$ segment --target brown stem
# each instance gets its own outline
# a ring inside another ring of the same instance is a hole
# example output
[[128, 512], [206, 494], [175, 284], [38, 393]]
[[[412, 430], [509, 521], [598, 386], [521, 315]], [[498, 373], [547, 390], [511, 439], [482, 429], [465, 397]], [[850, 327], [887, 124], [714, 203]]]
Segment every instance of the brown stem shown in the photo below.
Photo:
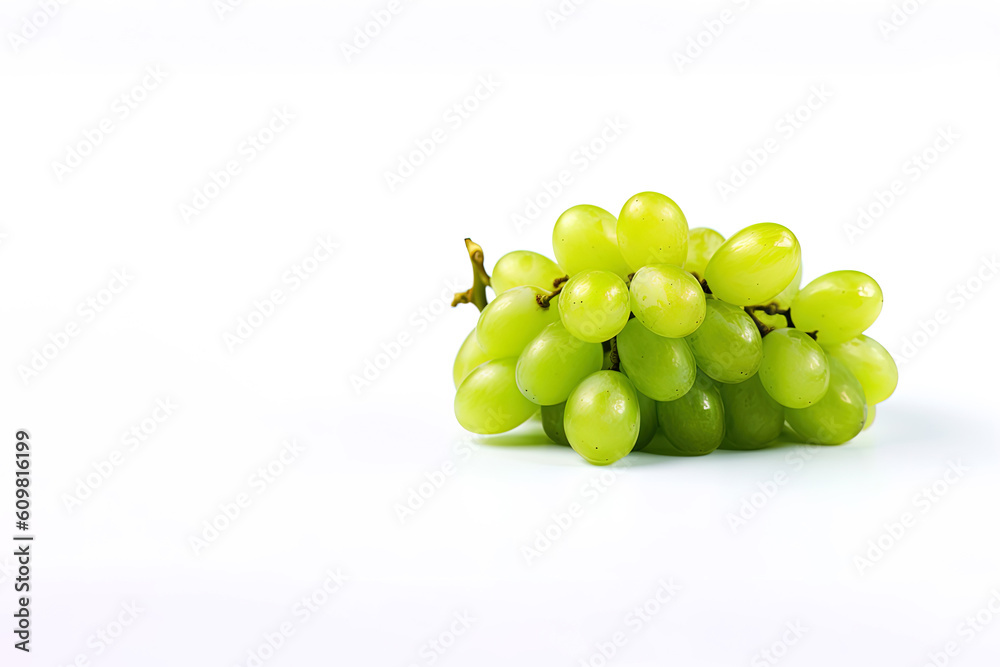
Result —
[[620, 371], [620, 358], [618, 353], [616, 337], [613, 337], [610, 341], [610, 357], [611, 365], [610, 370], [615, 371]]
[[481, 311], [487, 306], [486, 286], [490, 285], [490, 277], [484, 268], [484, 254], [481, 247], [470, 239], [466, 237], [465, 242], [473, 268], [474, 280], [473, 286], [465, 292], [459, 292], [455, 294], [452, 304], [452, 308], [463, 303], [473, 303]]
[[546, 294], [542, 294], [536, 295], [536, 302], [543, 308], [548, 308], [552, 299], [559, 295], [566, 283], [555, 280], [554, 282], [559, 282], [559, 283], [554, 290]]
[[553, 288], [557, 288], [561, 285], [565, 283], [569, 280], [569, 276], [562, 276], [564, 277], [557, 278], [553, 280]]
[[749, 315], [758, 329], [762, 338], [775, 329], [765, 324], [759, 320], [755, 313], [755, 307], [749, 307], [744, 307], [745, 312]]

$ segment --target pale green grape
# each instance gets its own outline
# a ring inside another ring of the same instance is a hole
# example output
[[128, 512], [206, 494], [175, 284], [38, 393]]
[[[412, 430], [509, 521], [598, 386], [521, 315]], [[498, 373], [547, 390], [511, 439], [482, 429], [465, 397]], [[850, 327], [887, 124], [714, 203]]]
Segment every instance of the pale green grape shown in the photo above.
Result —
[[632, 197], [624, 206], [619, 216], [617, 230], [617, 244], [626, 263], [633, 272], [651, 264], [671, 264], [679, 267], [683, 265], [688, 251], [688, 224], [683, 213], [674, 201], [664, 195], [653, 192], [643, 192]]
[[772, 443], [780, 435], [784, 421], [784, 408], [768, 394], [762, 385], [758, 376], [754, 375], [750, 379], [738, 384], [722, 384], [719, 388], [724, 404], [726, 428], [725, 441], [721, 448], [732, 449], [760, 449]]
[[522, 424], [534, 414], [538, 407], [523, 396], [515, 383], [515, 358], [510, 357], [487, 362], [475, 368], [461, 384], [456, 394], [454, 405], [456, 417], [464, 429], [478, 434], [494, 434], [508, 431]]
[[722, 444], [725, 433], [725, 412], [720, 391], [708, 376], [699, 372], [696, 382], [685, 395], [674, 401], [657, 403], [657, 415], [660, 428], [669, 442], [671, 453], [688, 456], [704, 455], [712, 452]]
[[816, 341], [807, 334], [797, 329], [783, 328], [769, 332], [763, 339], [763, 357], [758, 374], [762, 385], [777, 402], [788, 408], [804, 408], [817, 402], [826, 394], [830, 379], [830, 372], [826, 354]]
[[637, 319], [631, 319], [617, 337], [616, 342], [621, 369], [633, 383], [637, 390], [657, 401], [671, 401], [679, 398], [687, 392], [695, 381], [697, 370], [694, 357], [685, 339], [664, 337], [651, 332]]
[[636, 272], [630, 284], [631, 308], [637, 319], [656, 334], [667, 337], [680, 338], [691, 334], [701, 325], [706, 313], [706, 301], [704, 291], [696, 279], [678, 266], [663, 264], [644, 266]]
[[563, 270], [552, 260], [540, 254], [529, 251], [514, 251], [505, 255], [498, 260], [494, 268], [490, 281], [496, 296], [514, 287], [523, 286], [535, 286], [550, 291], [554, 289], [554, 281], [565, 276]]
[[516, 383], [523, 395], [534, 403], [541, 405], [551, 405], [565, 402], [574, 387], [587, 376], [601, 369], [603, 358], [603, 350], [601, 344], [584, 342], [570, 334], [560, 322], [554, 322], [541, 331], [525, 348], [518, 359], [516, 367]]
[[867, 413], [866, 414], [866, 419], [862, 431], [867, 430], [871, 426], [874, 421], [876, 412], [876, 406], [871, 404], [866, 406]]
[[711, 298], [707, 303], [706, 317], [700, 327], [686, 338], [699, 366], [709, 377], [720, 382], [733, 384], [745, 381], [756, 373], [763, 355], [761, 337], [758, 329], [751, 318], [742, 308]]
[[725, 238], [718, 232], [709, 228], [700, 227], [689, 230], [688, 240], [688, 252], [683, 268], [687, 271], [700, 277], [704, 277], [707, 264], [716, 251], [724, 244]]
[[489, 303], [480, 315], [477, 327], [477, 339], [484, 352], [492, 358], [517, 357], [528, 343], [547, 325], [560, 319], [555, 299], [548, 303], [548, 307], [542, 306], [542, 297], [549, 293], [535, 286], [522, 286], [509, 289]]
[[[802, 263], [800, 259], [799, 268], [792, 281], [780, 294], [769, 300], [767, 304], [759, 304], [762, 305], [776, 304], [782, 310], [789, 309], [794, 298], [798, 294], [801, 284], [803, 274]], [[777, 314], [773, 315], [769, 315], [762, 311], [756, 311], [755, 315], [765, 325], [773, 329], [783, 328], [789, 325], [784, 315]]]
[[828, 361], [830, 368], [829, 388], [825, 396], [816, 403], [804, 409], [785, 409], [785, 416], [792, 429], [810, 444], [835, 445], [844, 443], [856, 436], [862, 429], [866, 420], [866, 410], [865, 395], [861, 385], [844, 364], [835, 358], [829, 357]]
[[562, 323], [571, 334], [585, 341], [597, 343], [609, 340], [619, 333], [629, 319], [630, 311], [630, 297], [628, 288], [620, 277], [611, 272], [599, 270], [578, 272], [564, 285], [558, 300], [559, 313]]
[[600, 207], [588, 205], [579, 205], [568, 209], [558, 218], [553, 231], [553, 249], [559, 265], [570, 277], [583, 270], [605, 270], [616, 274], [623, 278], [631, 273], [619, 250], [616, 228], [618, 223], [613, 215]]
[[560, 445], [569, 446], [569, 442], [566, 436], [564, 425], [565, 402], [549, 406], [542, 406], [541, 411], [541, 416], [544, 433], [554, 442]]
[[640, 428], [640, 412], [637, 394], [630, 380], [621, 373], [613, 371], [598, 371], [587, 378], [574, 389], [567, 402], [564, 418], [565, 433], [573, 449], [590, 463], [597, 465], [607, 465], [619, 460], [629, 453], [637, 442]]
[[833, 344], [845, 342], [860, 335], [874, 323], [881, 311], [883, 299], [882, 290], [873, 278], [861, 272], [846, 270], [826, 274], [814, 280], [801, 290], [793, 300], [791, 308], [796, 327], [804, 331], [817, 331], [820, 344]]
[[759, 223], [741, 230], [727, 240], [713, 255], [705, 271], [705, 278], [713, 294], [724, 301], [741, 306], [765, 303], [781, 293], [792, 281], [800, 265], [801, 251], [797, 240], [790, 230], [776, 223]]
[[843, 343], [824, 346], [826, 353], [842, 362], [860, 382], [864, 390], [867, 404], [872, 405], [885, 401], [895, 390], [898, 380], [898, 369], [890, 353], [874, 339], [862, 335]]
[[658, 424], [656, 408], [657, 402], [637, 390], [636, 393], [638, 400], [640, 415], [640, 425], [638, 437], [632, 451], [639, 451], [643, 449], [651, 442], [657, 431]]
[[456, 389], [460, 386], [461, 383], [473, 369], [491, 359], [481, 348], [476, 337], [476, 331], [474, 328], [466, 338], [462, 344], [456, 357], [453, 368], [453, 378]]

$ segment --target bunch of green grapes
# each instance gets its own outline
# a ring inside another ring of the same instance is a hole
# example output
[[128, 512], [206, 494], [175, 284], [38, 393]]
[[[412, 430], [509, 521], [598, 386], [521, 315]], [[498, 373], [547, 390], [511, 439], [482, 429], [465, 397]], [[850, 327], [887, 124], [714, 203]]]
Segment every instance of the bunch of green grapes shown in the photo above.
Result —
[[[787, 227], [769, 222], [751, 225], [727, 238], [710, 227], [692, 228], [674, 200], [650, 191], [629, 198], [617, 217], [598, 206], [580, 205], [565, 211], [556, 221], [552, 239], [555, 261], [531, 251], [515, 251], [498, 259], [491, 277], [485, 273], [481, 252], [473, 257], [477, 284], [455, 301], [473, 301], [482, 310], [477, 326], [462, 343], [454, 363], [455, 413], [461, 426], [477, 434], [498, 434], [515, 428], [541, 410], [542, 428], [553, 441], [573, 448], [586, 462], [606, 466], [641, 448], [675, 456], [701, 456], [719, 449], [751, 450], [772, 446], [789, 427], [804, 442], [829, 445], [846, 443], [872, 424], [875, 407], [894, 392], [899, 375], [890, 353], [865, 333], [882, 310], [882, 291], [873, 278], [856, 271], [836, 271], [802, 286], [802, 257], [798, 240]], [[487, 284], [496, 296], [487, 303]]]

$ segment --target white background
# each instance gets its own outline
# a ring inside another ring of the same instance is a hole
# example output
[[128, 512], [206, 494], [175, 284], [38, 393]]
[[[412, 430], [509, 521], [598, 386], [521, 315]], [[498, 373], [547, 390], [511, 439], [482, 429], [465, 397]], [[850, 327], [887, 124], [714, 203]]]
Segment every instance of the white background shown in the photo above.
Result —
[[[21, 43], [17, 39], [40, 6], [31, 0], [6, 0], [0, 9], [0, 275], [2, 432], [0, 537], [13, 534], [13, 433], [30, 429], [33, 448], [33, 653], [14, 652], [7, 626], [14, 608], [12, 547], [1, 550], [3, 665], [254, 665], [253, 651], [268, 665], [599, 665], [617, 632], [625, 639], [607, 665], [761, 665], [771, 645], [783, 665], [922, 665], [954, 641], [947, 665], [996, 665], [1000, 648], [1000, 572], [998, 525], [996, 283], [998, 150], [1000, 13], [991, 1], [926, 2], [887, 36], [878, 28], [893, 14], [892, 2], [654, 2], [590, 0], [552, 26], [557, 1], [408, 2], [366, 47], [347, 57], [343, 49], [387, 2], [249, 1], [220, 16], [212, 0], [70, 2]], [[679, 202], [692, 226], [711, 226], [728, 235], [755, 221], [779, 221], [794, 230], [803, 247], [807, 279], [847, 267], [875, 275], [886, 295], [882, 316], [870, 332], [901, 361], [900, 385], [870, 430], [848, 445], [814, 451], [796, 447], [683, 460], [640, 454], [608, 473], [543, 440], [537, 422], [493, 441], [464, 435], [452, 416], [451, 360], [477, 312], [443, 307], [471, 279], [462, 238], [483, 244], [488, 264], [519, 247], [551, 254], [551, 225], [564, 208], [583, 202], [618, 211], [630, 194], [660, 190]], [[390, 189], [385, 177], [439, 127], [446, 139], [402, 184]], [[233, 158], [242, 169], [203, 211], [187, 220], [181, 210]], [[240, 146], [284, 107], [295, 119], [249, 162]], [[190, 541], [244, 492], [252, 503], [197, 554]], [[778, 149], [726, 198], [718, 187], [771, 137]], [[241, 345], [225, 341], [276, 288], [285, 299]], [[107, 117], [113, 130], [68, 174], [55, 167]], [[903, 193], [858, 236], [848, 228], [898, 178]], [[914, 180], [911, 161], [948, 129], [958, 137]], [[413, 515], [401, 520], [398, 508], [439, 470], [450, 472]], [[120, 102], [158, 65], [167, 76], [122, 118]], [[448, 110], [474, 93], [483, 76], [498, 85], [458, 124]], [[254, 474], [279, 456], [287, 439], [303, 450], [264, 486]], [[590, 158], [579, 157], [610, 119], [625, 128]], [[320, 237], [340, 246], [326, 261], [308, 262]], [[559, 535], [534, 559], [524, 555], [546, 528]], [[264, 639], [288, 622], [294, 633], [273, 653]], [[540, 194], [565, 169], [571, 183], [553, 200]], [[565, 531], [550, 528], [575, 502], [583, 511]], [[702, 52], [680, 67], [676, 59], [701, 32]], [[294, 605], [313, 593], [324, 602], [305, 618]], [[298, 286], [282, 277], [303, 264], [316, 270]], [[328, 570], [348, 577], [338, 591], [322, 592]], [[142, 610], [121, 633], [116, 620], [130, 603]], [[667, 603], [655, 601], [661, 579], [680, 587]], [[151, 422], [159, 399], [178, 406], [160, 423]], [[800, 108], [819, 87], [831, 95], [809, 112]], [[130, 280], [118, 294], [103, 291], [122, 269]], [[123, 434], [146, 427], [145, 439], [131, 450]], [[804, 120], [789, 134], [781, 119], [798, 110]], [[514, 224], [532, 201], [539, 207], [528, 225]], [[909, 513], [914, 521], [895, 537], [886, 532]], [[87, 299], [104, 299], [103, 312], [90, 314]], [[937, 482], [940, 498], [917, 500]], [[730, 23], [707, 32], [725, 9]]]

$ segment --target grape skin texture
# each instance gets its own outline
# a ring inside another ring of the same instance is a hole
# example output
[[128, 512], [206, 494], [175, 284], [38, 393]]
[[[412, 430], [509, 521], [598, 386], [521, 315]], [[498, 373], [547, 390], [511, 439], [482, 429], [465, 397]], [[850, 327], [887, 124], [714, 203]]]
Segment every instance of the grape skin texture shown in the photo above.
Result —
[[763, 359], [758, 373], [762, 384], [769, 394], [785, 408], [804, 408], [819, 401], [827, 392], [830, 376], [829, 365], [824, 350], [807, 334], [797, 329], [783, 328], [771, 332], [763, 338]]
[[651, 264], [671, 264], [681, 267], [687, 257], [688, 235], [688, 223], [682, 211], [674, 201], [664, 195], [653, 192], [643, 192], [632, 197], [624, 206], [619, 216], [617, 228], [617, 241], [621, 254], [629, 268], [634, 271]]
[[898, 380], [898, 369], [891, 355], [881, 344], [864, 334], [847, 342], [824, 347], [828, 355], [837, 359], [845, 365], [862, 385], [868, 405], [872, 405], [880, 403], [889, 398], [896, 388]]
[[624, 281], [614, 273], [600, 270], [579, 272], [570, 279], [563, 288], [558, 300], [559, 313], [563, 324], [569, 332], [581, 340], [597, 343], [609, 340], [618, 334], [629, 320], [630, 310], [630, 295]]
[[637, 439], [632, 451], [639, 451], [643, 449], [651, 442], [657, 431], [658, 423], [656, 407], [657, 403], [652, 399], [637, 390], [636, 393], [638, 400], [640, 415], [640, 425]]
[[515, 251], [505, 255], [498, 260], [494, 268], [490, 283], [497, 296], [515, 287], [524, 286], [534, 286], [550, 291], [554, 289], [554, 281], [564, 276], [564, 272], [555, 262], [540, 254], [529, 251]]
[[537, 406], [522, 395], [515, 382], [515, 358], [510, 357], [487, 362], [474, 369], [462, 383], [457, 391], [454, 404], [455, 414], [462, 427], [471, 432], [479, 434], [494, 434], [506, 432], [522, 424], [536, 412]]
[[674, 338], [682, 338], [694, 332], [701, 325], [706, 313], [706, 298], [700, 284], [688, 273], [674, 265], [660, 264], [643, 267], [635, 273], [630, 284], [631, 310], [646, 327], [658, 335]]
[[640, 414], [637, 394], [631, 382], [623, 374], [613, 371], [598, 371], [587, 378], [576, 387], [567, 402], [564, 418], [565, 432], [572, 448], [586, 460], [595, 465], [608, 465], [626, 456], [637, 443], [640, 426]]
[[725, 409], [726, 433], [725, 440], [721, 448], [750, 450], [764, 448], [779, 437], [784, 421], [784, 408], [768, 394], [762, 385], [758, 376], [756, 374], [747, 381], [737, 384], [723, 384], [719, 387]]
[[554, 252], [559, 266], [570, 276], [585, 270], [607, 270], [623, 278], [631, 272], [619, 252], [617, 236], [617, 221], [613, 215], [600, 207], [588, 205], [579, 205], [569, 209], [562, 214], [555, 224], [552, 240]]
[[570, 334], [559, 321], [544, 328], [525, 348], [517, 360], [516, 369], [516, 382], [519, 389], [526, 398], [539, 405], [551, 405], [565, 402], [574, 387], [587, 376], [601, 369], [603, 361], [603, 351], [600, 344], [581, 341]]
[[707, 264], [716, 251], [724, 244], [725, 238], [718, 232], [709, 228], [700, 227], [689, 230], [688, 251], [683, 268], [687, 271], [700, 277], [704, 277]]
[[785, 411], [787, 421], [794, 431], [811, 444], [832, 445], [841, 444], [855, 437], [862, 429], [866, 420], [866, 410], [865, 395], [860, 383], [841, 362], [834, 358], [829, 358], [830, 370], [829, 389], [824, 397], [815, 404], [803, 409], [789, 409]]
[[856, 271], [836, 271], [819, 277], [811, 282], [797, 294], [791, 305], [796, 327], [804, 331], [816, 331], [818, 341], [822, 344], [835, 344], [847, 341], [860, 335], [874, 323], [881, 311], [883, 300], [882, 290], [875, 280], [863, 273]]
[[538, 298], [549, 293], [534, 286], [523, 286], [510, 289], [491, 301], [482, 312], [477, 327], [477, 340], [485, 353], [495, 359], [506, 357], [517, 357], [528, 343], [547, 325], [559, 319], [556, 303], [557, 297], [544, 309], [538, 302]]
[[453, 378], [456, 390], [461, 383], [473, 369], [491, 359], [481, 348], [476, 337], [476, 331], [474, 328], [468, 335], [462, 344], [456, 357], [453, 368]]
[[708, 376], [699, 372], [696, 382], [684, 396], [677, 400], [669, 402], [659, 402], [656, 407], [660, 428], [669, 443], [669, 450], [677, 455], [692, 456], [706, 455], [714, 451], [722, 444], [725, 433], [725, 412], [720, 391]]
[[716, 381], [733, 384], [745, 381], [756, 373], [763, 357], [763, 348], [760, 332], [750, 317], [743, 309], [715, 299], [709, 299], [707, 305], [705, 320], [697, 330], [687, 337], [699, 368]]
[[705, 272], [706, 281], [716, 297], [734, 305], [743, 306], [765, 303], [781, 293], [792, 281], [801, 262], [801, 251], [798, 241], [791, 231], [777, 223], [759, 223], [748, 227], [736, 233], [717, 250], [709, 262]]
[[682, 397], [695, 382], [697, 372], [694, 356], [685, 340], [666, 338], [651, 332], [636, 319], [632, 319], [618, 336], [617, 346], [621, 369], [633, 383], [637, 390], [658, 401], [669, 401]]
[[541, 417], [544, 432], [551, 440], [557, 444], [569, 447], [569, 443], [565, 433], [564, 424], [565, 402], [560, 404], [548, 406], [542, 406], [541, 411]]

